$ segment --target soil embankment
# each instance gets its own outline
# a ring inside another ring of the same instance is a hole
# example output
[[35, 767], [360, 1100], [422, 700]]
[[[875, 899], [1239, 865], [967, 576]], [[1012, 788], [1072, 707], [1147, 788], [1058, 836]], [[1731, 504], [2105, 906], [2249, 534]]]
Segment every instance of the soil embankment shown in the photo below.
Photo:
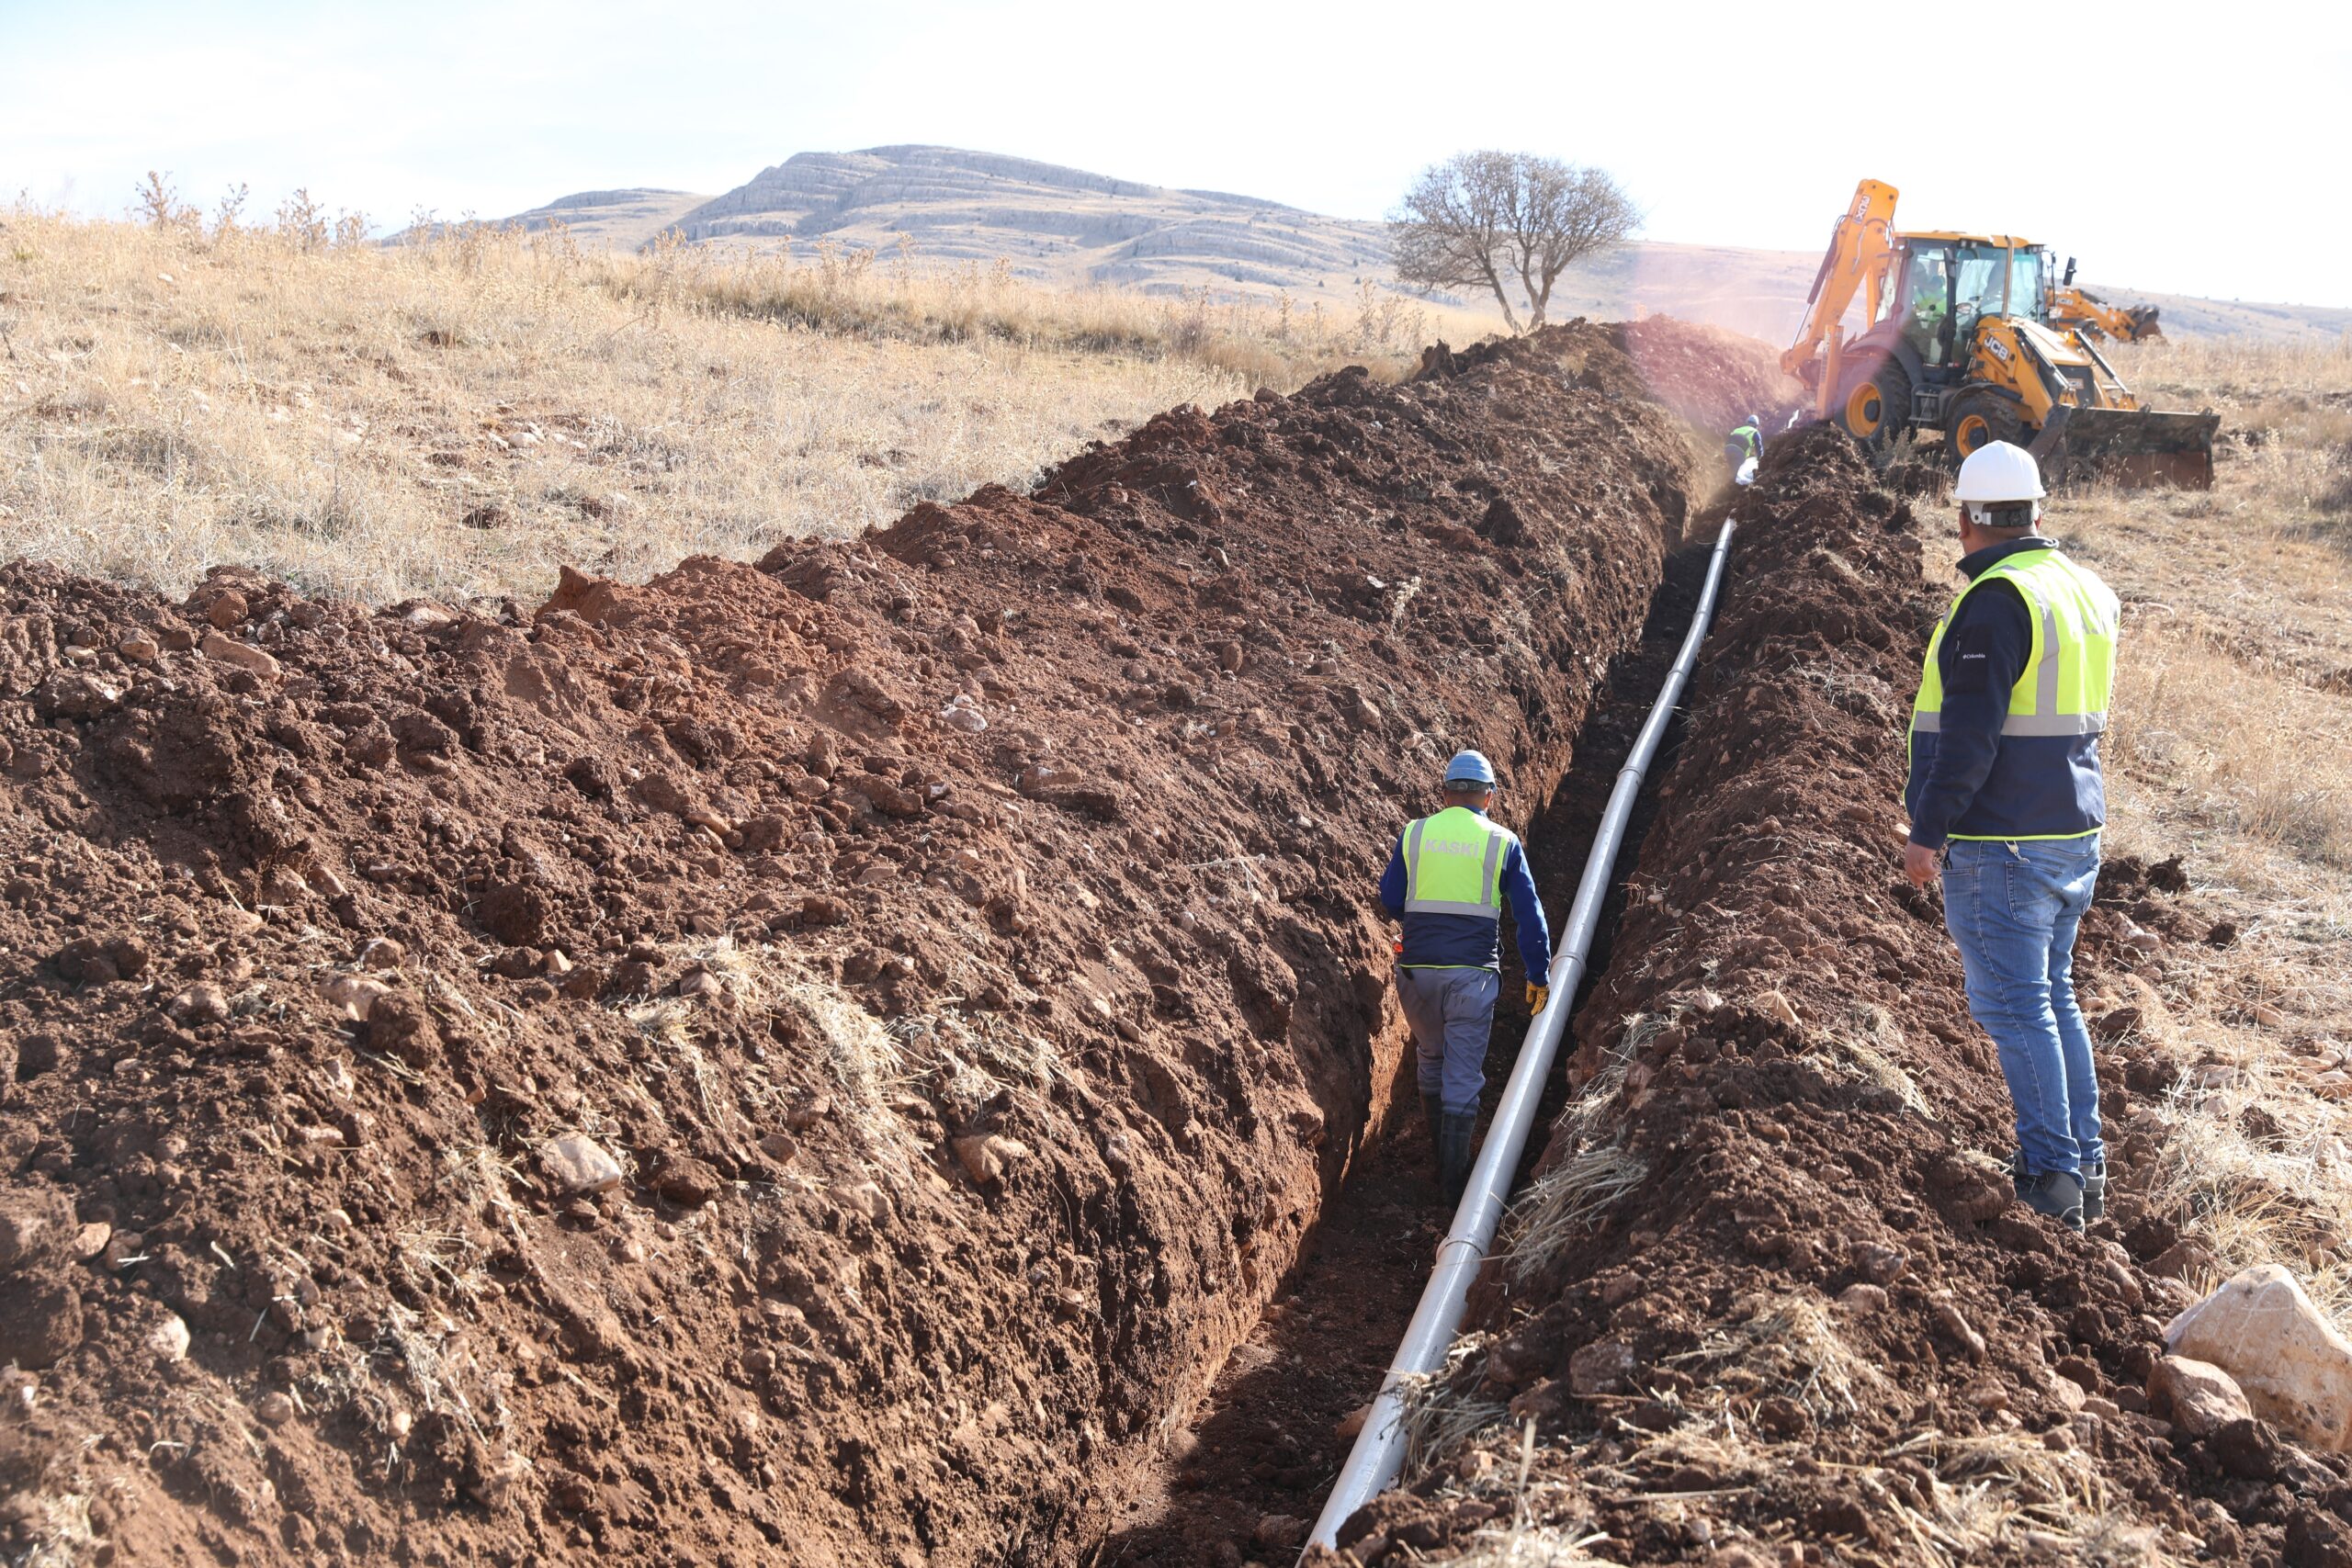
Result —
[[1656, 396], [1702, 435], [1719, 440], [1752, 415], [1763, 416], [1768, 438], [1788, 414], [1808, 401], [1805, 385], [1781, 369], [1777, 352], [1758, 340], [1718, 328], [1696, 325], [1665, 316], [1611, 325], [1611, 337]]
[[537, 612], [409, 604], [374, 615], [225, 571], [178, 604], [20, 564], [0, 574], [6, 977], [0, 984], [0, 1359], [17, 1362], [0, 1444], [9, 1546], [106, 1540], [120, 1561], [527, 1560], [593, 1548], [603, 1561], [754, 1560], [783, 1543], [803, 1562], [1055, 1561], [1102, 1535], [1130, 1476], [1254, 1322], [1392, 1091], [1400, 1049], [1367, 888], [1446, 751], [1479, 745], [1532, 804], [1561, 778], [1607, 659], [1634, 637], [1694, 485], [1681, 433], [1598, 328], [1448, 355], [1397, 389], [1351, 373], [1205, 414], [1182, 409], [1063, 467], [1029, 499], [992, 489], [848, 544], [787, 545], [753, 568], [699, 558], [640, 588], [573, 577]]
[[[2109, 1219], [2077, 1237], [2014, 1204], [2005, 1167], [2011, 1115], [1992, 1047], [1969, 1019], [1938, 901], [1901, 878], [1903, 740], [1924, 630], [1939, 606], [1923, 581], [1916, 522], [1843, 437], [1818, 426], [1772, 448], [1760, 486], [1738, 503], [1745, 524], [1657, 824], [1643, 845], [1611, 959], [1575, 1025], [1574, 1091], [1472, 1304], [1478, 1331], [1428, 1406], [1419, 1467], [1340, 1531], [1347, 1558], [1363, 1563], [1444, 1559], [1511, 1535], [1577, 1562], [1572, 1542], [1617, 1562], [1758, 1563], [2178, 1560], [2285, 1551], [2287, 1562], [2333, 1562], [2345, 1532], [2318, 1502], [2343, 1495], [2344, 1459], [2300, 1452], [2253, 1420], [2189, 1441], [2143, 1393], [2166, 1317], [2190, 1298], [2159, 1258], [2178, 1233], [2142, 1201], [2155, 1152], [2133, 1100], [2175, 1080], [2120, 1007], [2095, 1017], [2114, 1184]], [[2164, 893], [2186, 886], [2176, 866], [2109, 865], [2076, 970], [2086, 998], [2156, 982], [2146, 929], [2188, 942], [2206, 935]], [[1542, 1438], [1523, 1472], [1522, 1431]]]

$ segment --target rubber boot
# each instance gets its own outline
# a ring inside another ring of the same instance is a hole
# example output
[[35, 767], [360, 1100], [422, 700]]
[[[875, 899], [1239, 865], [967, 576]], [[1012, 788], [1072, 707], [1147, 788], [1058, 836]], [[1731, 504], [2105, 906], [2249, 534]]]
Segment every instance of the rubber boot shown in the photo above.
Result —
[[1442, 1099], [1437, 1093], [1423, 1092], [1420, 1097], [1425, 1126], [1430, 1141], [1433, 1171], [1442, 1184], [1443, 1177], [1443, 1168], [1441, 1136], [1442, 1131]]
[[1466, 1187], [1476, 1153], [1475, 1131], [1476, 1114], [1444, 1114], [1441, 1118], [1439, 1138], [1440, 1182], [1443, 1201], [1450, 1206], [1458, 1203]]
[[2035, 1212], [2057, 1220], [2078, 1233], [2084, 1229], [2084, 1204], [2085, 1184], [2077, 1175], [2065, 1172], [2047, 1172], [2028, 1176], [2023, 1184], [2023, 1201]]

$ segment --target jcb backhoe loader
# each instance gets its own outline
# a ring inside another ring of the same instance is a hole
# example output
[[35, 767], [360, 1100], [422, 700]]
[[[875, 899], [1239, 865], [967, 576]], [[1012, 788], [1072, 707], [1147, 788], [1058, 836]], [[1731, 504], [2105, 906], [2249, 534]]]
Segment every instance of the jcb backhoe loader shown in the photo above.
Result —
[[[1816, 412], [1869, 445], [1883, 446], [1911, 432], [1939, 430], [1954, 464], [1991, 440], [2027, 445], [2052, 481], [2098, 478], [2135, 484], [2165, 479], [2193, 488], [2210, 488], [2218, 415], [2145, 411], [2093, 344], [2048, 321], [2048, 256], [2042, 247], [2014, 236], [1893, 230], [1896, 188], [1865, 178], [1838, 225], [1810, 295], [1804, 326], [1781, 364], [1814, 389]], [[1849, 341], [1841, 322], [1859, 291], [1865, 297], [1861, 328]]]
[[2110, 305], [2100, 297], [2074, 284], [2076, 258], [2069, 257], [2064, 276], [2052, 290], [2049, 305], [2051, 325], [2072, 331], [2087, 339], [2105, 337], [2122, 344], [2163, 340], [2158, 307]]

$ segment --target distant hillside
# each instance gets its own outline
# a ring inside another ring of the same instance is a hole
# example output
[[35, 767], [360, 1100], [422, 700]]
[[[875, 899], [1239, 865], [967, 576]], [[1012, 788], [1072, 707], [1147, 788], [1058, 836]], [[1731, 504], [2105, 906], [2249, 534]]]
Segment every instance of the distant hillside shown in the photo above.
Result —
[[1024, 159], [939, 147], [899, 146], [846, 153], [801, 153], [682, 215], [676, 226], [692, 242], [767, 246], [784, 239], [887, 249], [905, 235], [922, 256], [992, 263], [1001, 258], [1023, 275], [1064, 284], [1108, 284], [1163, 292], [1204, 285], [1264, 291], [1351, 290], [1359, 278], [1387, 279], [1387, 253], [1380, 225], [1329, 218], [1249, 197], [1154, 186]]
[[[575, 193], [514, 218], [535, 231], [560, 220], [582, 242], [633, 248], [673, 228], [690, 243], [769, 251], [824, 244], [887, 251], [903, 244], [922, 261], [1003, 263], [1021, 276], [1064, 287], [1114, 285], [1158, 294], [1204, 288], [1220, 294], [1291, 294], [1304, 299], [1351, 300], [1363, 282], [1394, 288], [1382, 224], [1329, 217], [1249, 196], [1151, 186], [1018, 157], [936, 146], [895, 145], [848, 152], [799, 152], [718, 197], [643, 187]], [[1665, 313], [1780, 342], [1794, 335], [1819, 254], [1642, 242], [1570, 273], [1556, 287], [1551, 315], [1620, 318]], [[2092, 283], [2108, 299], [2158, 305], [2174, 335], [2249, 334], [2275, 338], [2333, 338], [2352, 329], [2352, 309], [2274, 305], [2157, 294]], [[1481, 310], [1482, 299], [1446, 300]]]
[[635, 250], [710, 198], [703, 194], [656, 188], [620, 188], [573, 193], [503, 220], [537, 232], [560, 221], [582, 243]]
[[2245, 335], [2285, 339], [2333, 339], [2352, 332], [2352, 308], [2335, 308], [2221, 299], [2159, 293], [2094, 282], [2090, 289], [2110, 301], [2159, 306], [2161, 325], [2173, 336]]

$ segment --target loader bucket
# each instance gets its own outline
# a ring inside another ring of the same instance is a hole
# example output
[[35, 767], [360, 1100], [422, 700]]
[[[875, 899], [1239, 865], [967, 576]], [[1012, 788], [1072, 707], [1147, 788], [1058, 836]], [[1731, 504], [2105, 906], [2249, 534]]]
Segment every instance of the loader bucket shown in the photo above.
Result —
[[2219, 424], [2219, 414], [2060, 407], [2031, 447], [2052, 482], [2107, 482], [2132, 488], [2169, 483], [2184, 489], [2210, 489], [2213, 481], [2213, 446]]

